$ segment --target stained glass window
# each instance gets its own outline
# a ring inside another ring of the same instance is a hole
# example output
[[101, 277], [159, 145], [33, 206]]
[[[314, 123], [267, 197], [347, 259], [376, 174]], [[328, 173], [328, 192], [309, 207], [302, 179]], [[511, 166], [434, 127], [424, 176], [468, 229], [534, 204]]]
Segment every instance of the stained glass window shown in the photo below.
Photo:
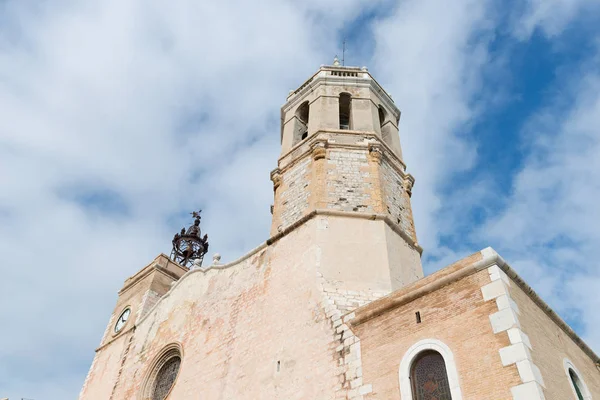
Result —
[[580, 382], [575, 372], [571, 369], [569, 369], [569, 375], [576, 392], [578, 399], [579, 400], [584, 400], [581, 387], [580, 386]]
[[420, 354], [414, 362], [412, 367], [411, 376], [414, 400], [451, 400], [451, 396], [445, 364], [443, 357], [439, 353], [432, 351], [428, 351]]
[[152, 400], [164, 400], [168, 394], [174, 382], [178, 372], [181, 363], [181, 359], [179, 356], [175, 356], [166, 361], [157, 374], [154, 386], [152, 393]]

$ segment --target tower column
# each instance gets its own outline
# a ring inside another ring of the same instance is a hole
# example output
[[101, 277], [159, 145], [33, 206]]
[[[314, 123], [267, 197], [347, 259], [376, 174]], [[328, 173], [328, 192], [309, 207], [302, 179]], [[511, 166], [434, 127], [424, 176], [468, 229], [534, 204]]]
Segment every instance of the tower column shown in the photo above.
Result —
[[381, 164], [383, 156], [381, 147], [377, 145], [373, 144], [369, 146], [369, 157], [368, 155], [370, 170], [370, 175], [372, 176], [373, 186], [373, 211], [381, 214], [385, 212], [384, 197], [384, 190], [381, 173]]
[[325, 208], [327, 203], [326, 180], [326, 173], [327, 149], [326, 150], [327, 142], [323, 140], [320, 140], [313, 143], [311, 147], [312, 167], [312, 172], [311, 181], [312, 187], [310, 191], [309, 204], [309, 209], [313, 210]]

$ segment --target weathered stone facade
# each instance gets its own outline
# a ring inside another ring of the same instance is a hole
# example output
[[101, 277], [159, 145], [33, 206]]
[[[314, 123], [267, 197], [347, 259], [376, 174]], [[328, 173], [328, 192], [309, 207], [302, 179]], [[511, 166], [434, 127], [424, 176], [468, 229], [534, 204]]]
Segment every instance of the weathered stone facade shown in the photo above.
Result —
[[[365, 68], [324, 67], [289, 96], [282, 110], [282, 153], [271, 175], [274, 191], [273, 218], [270, 239], [235, 262], [187, 270], [162, 255], [125, 282], [81, 392], [80, 400], [150, 400], [160, 367], [172, 355], [179, 358], [168, 400], [205, 399], [237, 400], [276, 399], [348, 399], [415, 400], [410, 376], [417, 357], [428, 352], [442, 356], [451, 400], [502, 400], [577, 399], [569, 371], [576, 374], [586, 399], [600, 397], [600, 360], [492, 249], [484, 249], [427, 277], [423, 275], [410, 201], [414, 180], [403, 164], [397, 125], [401, 113]], [[127, 308], [133, 317], [116, 330], [116, 323]]]
[[305, 215], [309, 207], [308, 199], [310, 192], [310, 158], [306, 157], [297, 163], [283, 176], [281, 202], [281, 227], [287, 227]]
[[382, 178], [382, 185], [387, 189], [384, 198], [386, 210], [390, 217], [399, 224], [400, 228], [416, 241], [416, 235], [410, 202], [410, 198], [413, 181], [411, 176], [402, 176], [390, 161], [386, 160], [382, 160], [381, 170]]
[[342, 211], [354, 211], [373, 212], [373, 204], [372, 195], [373, 185], [370, 174], [367, 151], [349, 151], [331, 150], [328, 155], [327, 160], [328, 167], [327, 174], [327, 188], [326, 188], [328, 199], [327, 208]]

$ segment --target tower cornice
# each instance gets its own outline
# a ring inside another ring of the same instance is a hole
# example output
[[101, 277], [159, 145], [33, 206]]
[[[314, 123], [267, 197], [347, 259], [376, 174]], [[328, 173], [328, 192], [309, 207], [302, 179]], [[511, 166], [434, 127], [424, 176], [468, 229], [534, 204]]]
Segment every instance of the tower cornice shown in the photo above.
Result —
[[[371, 74], [366, 67], [345, 67], [323, 66], [297, 89], [291, 92], [288, 96], [285, 104], [281, 107], [282, 111], [288, 110], [301, 102], [307, 92], [313, 91], [316, 87], [322, 84], [339, 86], [339, 85], [363, 87], [368, 87], [378, 94], [387, 107], [395, 113], [399, 117], [401, 112], [394, 102], [392, 98], [383, 88]], [[342, 75], [344, 74], [353, 74], [351, 75]]]
[[[279, 158], [278, 163], [278, 167], [272, 171], [272, 177], [276, 170], [280, 173], [290, 168], [310, 153], [313, 142], [323, 141], [327, 142], [327, 148], [363, 149], [375, 143], [383, 149], [382, 153], [391, 163], [400, 174], [405, 175], [410, 175], [414, 184], [414, 179], [411, 175], [406, 172], [406, 165], [385, 142], [379, 140], [376, 134], [370, 132], [333, 129], [320, 130], [306, 140], [297, 144]], [[330, 140], [332, 134], [334, 135], [353, 136], [357, 138], [362, 138], [363, 142], [349, 143], [340, 143]]]

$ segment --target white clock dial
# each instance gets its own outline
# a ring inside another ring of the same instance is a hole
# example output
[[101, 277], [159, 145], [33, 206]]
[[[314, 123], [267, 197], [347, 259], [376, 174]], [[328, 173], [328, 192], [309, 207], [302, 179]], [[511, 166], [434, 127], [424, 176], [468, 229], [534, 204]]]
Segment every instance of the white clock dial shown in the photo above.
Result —
[[123, 327], [126, 323], [129, 317], [130, 313], [130, 309], [126, 308], [121, 314], [118, 319], [115, 326], [115, 332], [119, 332]]

